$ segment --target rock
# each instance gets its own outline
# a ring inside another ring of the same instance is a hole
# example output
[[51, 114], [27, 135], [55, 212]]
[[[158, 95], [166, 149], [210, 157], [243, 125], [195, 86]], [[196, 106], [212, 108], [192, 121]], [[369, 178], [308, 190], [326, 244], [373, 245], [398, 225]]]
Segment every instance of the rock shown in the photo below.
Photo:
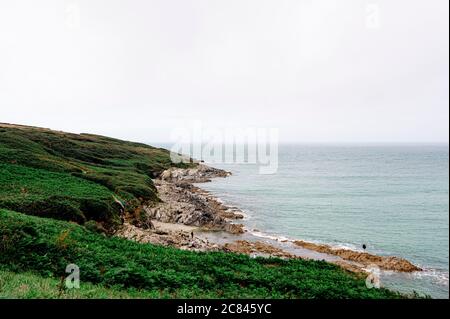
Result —
[[233, 234], [240, 234], [244, 233], [244, 229], [242, 224], [226, 224], [225, 227], [225, 231], [229, 232]]
[[269, 255], [270, 256], [288, 258], [300, 258], [296, 256], [284, 251], [281, 249], [262, 242], [251, 242], [243, 240], [238, 240], [231, 243], [224, 244], [222, 249], [227, 252], [241, 253], [253, 256]]
[[243, 233], [243, 226], [233, 224], [228, 220], [244, 218], [236, 208], [232, 210], [223, 204], [209, 193], [193, 185], [194, 182], [204, 181], [209, 178], [218, 177], [227, 177], [230, 173], [201, 164], [196, 167], [187, 169], [175, 168], [171, 168], [161, 173], [160, 177], [154, 183], [158, 191], [158, 195], [162, 202], [154, 204], [144, 205], [143, 208], [148, 216], [153, 219], [163, 222], [170, 223], [176, 223], [193, 226], [204, 227], [210, 229], [228, 231], [235, 234]]
[[175, 182], [176, 181], [188, 181], [192, 183], [197, 183], [206, 182], [213, 178], [222, 177], [226, 177], [231, 175], [231, 173], [226, 171], [214, 168], [200, 163], [194, 168], [185, 169], [173, 167], [161, 173], [160, 178], [162, 180]]
[[354, 251], [347, 249], [335, 249], [327, 245], [323, 245], [305, 242], [303, 241], [294, 241], [294, 244], [304, 248], [324, 253], [338, 256], [345, 260], [353, 261], [361, 264], [365, 266], [375, 265], [385, 270], [390, 270], [402, 272], [408, 272], [421, 271], [422, 269], [414, 265], [407, 260], [399, 257], [389, 256], [379, 256], [371, 254], [364, 252], [360, 252]]
[[125, 222], [118, 231], [116, 231], [114, 235], [131, 240], [143, 243], [149, 243], [159, 245], [177, 247], [175, 248], [202, 251], [218, 251], [219, 247], [215, 244], [211, 244], [207, 241], [196, 237], [192, 239], [189, 233], [181, 231], [171, 231], [149, 230], [145, 230]]
[[162, 231], [156, 228], [154, 224], [161, 226], [159, 222], [173, 224], [180, 224], [214, 230], [220, 230], [235, 234], [240, 234], [244, 232], [243, 224], [234, 224], [230, 221], [243, 218], [243, 216], [237, 208], [230, 209], [209, 193], [192, 184], [208, 181], [212, 178], [229, 176], [231, 173], [201, 164], [189, 169], [171, 168], [162, 172], [154, 182], [161, 202], [150, 202], [130, 213], [126, 214], [124, 225], [115, 233], [118, 236], [141, 242], [177, 247], [177, 248], [202, 251], [223, 250], [223, 247], [191, 235], [191, 231], [176, 231], [177, 227], [169, 227], [169, 231]]
[[137, 227], [144, 229], [155, 229], [155, 228], [151, 220], [151, 216], [148, 214], [146, 210], [141, 207], [140, 207], [133, 212], [126, 215], [126, 218], [128, 222]]

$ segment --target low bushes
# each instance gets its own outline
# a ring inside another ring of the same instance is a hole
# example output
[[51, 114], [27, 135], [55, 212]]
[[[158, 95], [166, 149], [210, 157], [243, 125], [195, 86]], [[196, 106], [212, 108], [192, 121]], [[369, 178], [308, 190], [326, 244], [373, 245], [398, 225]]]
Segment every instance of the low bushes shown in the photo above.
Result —
[[[126, 210], [132, 212], [145, 201], [158, 201], [157, 192], [151, 179], [173, 165], [169, 151], [138, 143], [129, 142], [101, 136], [85, 134], [79, 135], [32, 127], [0, 124], [0, 207], [11, 209], [29, 214], [73, 221], [80, 223], [93, 219], [114, 227], [120, 220], [121, 209], [114, 203], [113, 195], [122, 202]], [[180, 164], [175, 166], [187, 167], [192, 164]]]
[[181, 296], [191, 298], [202, 295], [217, 298], [396, 298], [401, 296], [384, 289], [367, 289], [364, 280], [359, 279], [337, 267], [326, 262], [302, 260], [284, 260], [273, 258], [251, 258], [247, 256], [218, 252], [202, 253], [179, 250], [174, 248], [135, 243], [121, 238], [109, 237], [95, 233], [75, 224], [0, 210], [0, 238], [3, 238], [0, 245], [0, 264], [9, 270], [18, 272], [31, 271], [38, 275], [58, 278], [64, 275], [66, 264], [73, 263], [79, 265], [82, 283], [88, 282], [105, 287], [113, 287], [121, 289], [140, 289], [149, 292], [164, 292], [173, 297]]

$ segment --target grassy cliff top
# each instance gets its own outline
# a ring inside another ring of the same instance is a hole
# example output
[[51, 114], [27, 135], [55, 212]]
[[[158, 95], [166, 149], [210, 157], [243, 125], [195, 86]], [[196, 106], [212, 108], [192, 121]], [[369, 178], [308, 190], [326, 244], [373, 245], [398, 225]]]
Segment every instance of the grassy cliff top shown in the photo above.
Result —
[[[0, 123], [0, 207], [22, 212], [83, 223], [90, 220], [98, 221], [109, 227], [119, 223], [122, 204], [127, 211], [133, 211], [144, 201], [157, 201], [158, 199], [152, 178], [173, 165], [168, 150], [153, 147], [140, 143], [130, 142], [92, 134], [75, 134], [34, 127]], [[182, 167], [190, 164], [178, 164]]]

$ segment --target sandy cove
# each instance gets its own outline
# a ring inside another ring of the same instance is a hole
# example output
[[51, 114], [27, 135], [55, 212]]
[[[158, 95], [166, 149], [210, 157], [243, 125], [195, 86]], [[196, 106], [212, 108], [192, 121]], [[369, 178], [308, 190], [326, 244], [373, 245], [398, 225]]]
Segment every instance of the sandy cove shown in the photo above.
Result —
[[[345, 249], [338, 249], [328, 245], [317, 244], [298, 240], [294, 241], [283, 240], [292, 245], [292, 249], [286, 250], [266, 242], [240, 238], [247, 230], [238, 222], [244, 215], [237, 209], [226, 206], [208, 192], [193, 184], [208, 182], [213, 178], [220, 178], [229, 177], [231, 173], [202, 164], [196, 167], [188, 169], [172, 168], [165, 171], [154, 181], [161, 202], [144, 205], [131, 214], [126, 214], [123, 226], [115, 233], [118, 236], [144, 243], [149, 243], [176, 247], [182, 249], [201, 251], [221, 251], [247, 254], [253, 256], [272, 256], [284, 258], [311, 258], [310, 254], [303, 252], [307, 251], [318, 253], [324, 257], [314, 257], [314, 259], [325, 259], [349, 271], [357, 273], [365, 273], [367, 268], [375, 265], [384, 270], [407, 272], [421, 271], [421, 269], [403, 258], [391, 256], [381, 256]], [[210, 232], [215, 232], [228, 234], [232, 241], [225, 242], [209, 239], [204, 235]], [[302, 252], [296, 252], [295, 247], [301, 248]]]

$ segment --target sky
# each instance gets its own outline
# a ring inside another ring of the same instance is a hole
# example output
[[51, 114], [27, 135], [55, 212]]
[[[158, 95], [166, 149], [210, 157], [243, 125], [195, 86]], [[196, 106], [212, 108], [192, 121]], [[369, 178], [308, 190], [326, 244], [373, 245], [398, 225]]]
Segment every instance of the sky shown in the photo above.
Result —
[[200, 122], [206, 128], [277, 128], [281, 142], [449, 142], [449, 2], [445, 0], [129, 0], [0, 0], [0, 122], [32, 125], [73, 132], [86, 132], [145, 142], [168, 142], [174, 128]]

